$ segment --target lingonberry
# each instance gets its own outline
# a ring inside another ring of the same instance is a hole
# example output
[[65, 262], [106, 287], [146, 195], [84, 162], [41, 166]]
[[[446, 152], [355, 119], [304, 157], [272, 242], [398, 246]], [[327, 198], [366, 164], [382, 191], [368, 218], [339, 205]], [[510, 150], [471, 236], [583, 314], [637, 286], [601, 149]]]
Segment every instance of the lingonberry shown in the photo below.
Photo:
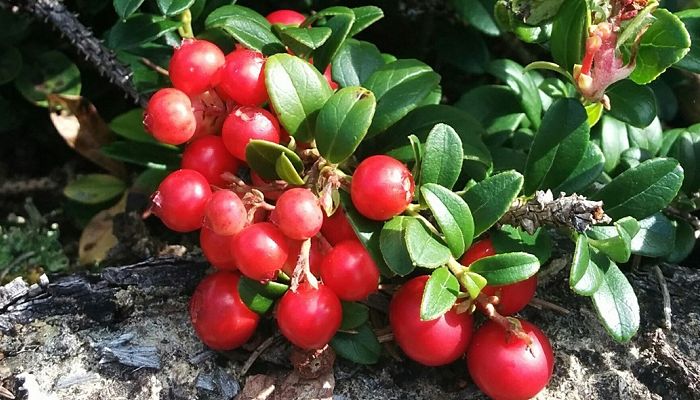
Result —
[[333, 290], [340, 299], [348, 301], [357, 301], [365, 299], [368, 295], [376, 291], [379, 283], [379, 271], [371, 256], [362, 244], [357, 240], [350, 240], [339, 243], [333, 247], [325, 257], [321, 265], [321, 277], [324, 284]]
[[250, 106], [260, 106], [268, 100], [268, 95], [265, 85], [264, 70], [265, 59], [262, 53], [244, 48], [237, 48], [226, 56], [225, 63], [222, 70], [219, 87], [230, 99], [241, 105]]
[[332, 338], [340, 327], [342, 316], [342, 309], [340, 301], [334, 292], [323, 284], [319, 284], [318, 289], [314, 289], [311, 285], [305, 282], [298, 287], [296, 292], [289, 290], [284, 294], [277, 307], [276, 317], [280, 331], [289, 341], [300, 348], [310, 350], [323, 348]]
[[330, 63], [326, 69], [325, 68], [324, 74], [323, 74], [328, 83], [332, 90], [334, 90], [338, 89], [339, 85], [332, 79], [332, 71]]
[[154, 214], [158, 216], [167, 227], [174, 231], [181, 232], [189, 232], [199, 229], [202, 225], [206, 205], [211, 195], [211, 191], [209, 183], [203, 175], [194, 170], [182, 169], [171, 173], [161, 182], [157, 190], [152, 196], [153, 210]]
[[[482, 289], [483, 293], [489, 296], [498, 296], [499, 302], [495, 305], [495, 309], [502, 315], [511, 315], [516, 313], [523, 309], [530, 301], [533, 297], [535, 293], [537, 285], [537, 278], [534, 276], [523, 281], [508, 285], [496, 286], [488, 285]], [[495, 255], [496, 251], [491, 239], [483, 239], [473, 244], [464, 255], [461, 260], [462, 264], [468, 266], [479, 259], [490, 256]]]
[[243, 229], [247, 222], [247, 210], [238, 195], [229, 190], [218, 190], [213, 193], [205, 209], [204, 225], [219, 235], [228, 236], [235, 235]]
[[453, 309], [436, 319], [429, 321], [422, 321], [420, 317], [420, 306], [426, 282], [429, 277], [424, 275], [412, 279], [402, 286], [395, 294], [390, 304], [389, 314], [390, 324], [394, 334], [395, 341], [408, 357], [422, 364], [429, 366], [436, 366], [448, 364], [459, 358], [466, 350], [472, 335], [473, 319], [471, 315], [467, 313], [459, 314]]
[[189, 95], [194, 95], [199, 94], [218, 84], [220, 76], [220, 69], [224, 65], [225, 57], [222, 51], [214, 44], [205, 40], [189, 39], [185, 39], [180, 46], [174, 52], [169, 65], [169, 76], [174, 87], [184, 92]]
[[260, 281], [267, 280], [274, 278], [278, 270], [281, 269], [288, 257], [288, 248], [287, 239], [281, 231], [274, 225], [268, 222], [262, 222], [247, 226], [234, 237], [231, 248], [239, 270], [246, 276], [251, 279]]
[[245, 153], [247, 144], [252, 140], [256, 139], [279, 143], [280, 139], [279, 134], [279, 124], [276, 118], [268, 111], [263, 108], [243, 106], [237, 108], [231, 112], [225, 121], [222, 130], [222, 138], [225, 145], [230, 153], [240, 160], [246, 161]]
[[[326, 254], [327, 250], [319, 240], [312, 237], [311, 242], [309, 258], [310, 271], [316, 276], [320, 276], [321, 265]], [[288, 257], [282, 269], [284, 273], [291, 277], [293, 274], [299, 258], [303, 241], [288, 239]]]
[[211, 264], [218, 269], [225, 270], [236, 270], [237, 268], [233, 255], [231, 253], [231, 243], [233, 239], [233, 236], [229, 236], [219, 235], [210, 229], [203, 227], [200, 232], [200, 246], [205, 257], [209, 262]]
[[335, 245], [346, 240], [357, 240], [357, 235], [347, 219], [347, 217], [342, 207], [338, 207], [334, 213], [330, 217], [324, 216], [324, 221], [321, 229], [321, 233], [326, 240], [332, 245]]
[[474, 333], [471, 343], [467, 352], [467, 362], [469, 373], [476, 384], [486, 395], [495, 400], [523, 400], [532, 398], [547, 385], [552, 375], [554, 360], [552, 348], [548, 340], [542, 331], [532, 324], [521, 320], [522, 329], [531, 339], [529, 346], [525, 341], [506, 331], [503, 327], [492, 321], [487, 322]]
[[238, 286], [240, 274], [226, 271], [220, 271], [205, 277], [197, 287], [190, 302], [189, 310], [192, 324], [198, 337], [209, 347], [216, 350], [231, 350], [240, 346], [250, 339], [256, 329], [259, 318], [258, 314], [248, 309], [239, 296]]
[[320, 231], [323, 221], [323, 212], [320, 206], [318, 198], [308, 189], [304, 188], [293, 188], [284, 192], [277, 201], [274, 212], [277, 225], [283, 233], [291, 239], [302, 240], [315, 236]]
[[190, 97], [191, 102], [196, 121], [196, 129], [192, 139], [196, 139], [208, 135], [219, 135], [224, 121], [228, 113], [228, 106], [213, 89]]
[[413, 178], [410, 172], [403, 163], [391, 157], [383, 155], [376, 155], [365, 159], [360, 163], [352, 177], [351, 192], [352, 203], [361, 214], [370, 219], [377, 220], [386, 220], [403, 212], [412, 201], [415, 187]]
[[239, 166], [239, 161], [228, 152], [221, 137], [215, 136], [206, 136], [195, 140], [187, 146], [182, 156], [182, 160], [181, 164], [182, 168], [194, 170], [198, 171], [207, 179], [209, 183], [215, 186], [224, 187], [230, 183], [223, 176], [224, 173], [231, 173], [235, 174]]
[[279, 24], [287, 26], [298, 27], [304, 21], [306, 17], [304, 15], [293, 10], [283, 9], [272, 12], [266, 16], [266, 18], [270, 24]]
[[163, 143], [174, 145], [178, 145], [186, 142], [192, 138], [196, 129], [196, 119], [193, 112], [190, 98], [183, 92], [177, 89], [171, 88], [165, 88], [157, 91], [150, 99], [146, 108], [144, 120], [144, 124], [147, 130], [153, 135], [155, 139]]

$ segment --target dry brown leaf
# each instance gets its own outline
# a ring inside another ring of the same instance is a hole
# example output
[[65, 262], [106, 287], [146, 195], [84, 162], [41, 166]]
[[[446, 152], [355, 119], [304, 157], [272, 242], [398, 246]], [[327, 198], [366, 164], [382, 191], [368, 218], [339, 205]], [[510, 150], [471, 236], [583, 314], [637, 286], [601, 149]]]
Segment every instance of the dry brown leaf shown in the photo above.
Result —
[[50, 117], [55, 128], [64, 139], [68, 145], [80, 154], [114, 175], [124, 178], [126, 174], [126, 170], [123, 164], [104, 155], [100, 150], [101, 146], [111, 142], [114, 137], [105, 121], [101, 118], [94, 105], [81, 96], [73, 96], [54, 94], [48, 94], [48, 98]]
[[124, 194], [119, 203], [108, 209], [99, 212], [92, 218], [83, 230], [79, 242], [79, 263], [82, 265], [88, 265], [98, 263], [104, 260], [109, 250], [113, 248], [118, 242], [117, 238], [113, 235], [113, 220], [114, 216], [124, 211], [126, 206], [126, 194]]

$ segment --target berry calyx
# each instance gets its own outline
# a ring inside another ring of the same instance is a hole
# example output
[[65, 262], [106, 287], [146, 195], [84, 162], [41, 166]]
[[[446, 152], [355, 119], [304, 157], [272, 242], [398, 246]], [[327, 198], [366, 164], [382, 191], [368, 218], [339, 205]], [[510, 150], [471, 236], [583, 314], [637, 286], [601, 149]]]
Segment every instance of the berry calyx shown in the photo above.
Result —
[[231, 251], [241, 272], [248, 278], [259, 281], [269, 280], [274, 278], [278, 270], [282, 268], [288, 256], [288, 248], [287, 239], [281, 231], [274, 225], [268, 222], [261, 222], [246, 227], [234, 237], [231, 247]]
[[215, 350], [231, 350], [240, 346], [250, 339], [257, 327], [259, 316], [248, 308], [242, 301], [238, 292], [239, 274], [230, 272], [220, 271], [205, 277], [197, 287], [190, 302], [189, 311], [193, 327], [198, 337], [209, 347]]
[[189, 95], [194, 95], [199, 94], [218, 84], [220, 76], [220, 70], [225, 61], [225, 57], [222, 51], [214, 44], [205, 40], [189, 39], [185, 39], [180, 46], [174, 52], [169, 65], [169, 75], [174, 87], [184, 92]]
[[353, 204], [360, 213], [369, 219], [383, 221], [391, 218], [402, 213], [412, 201], [415, 188], [413, 177], [407, 167], [399, 161], [391, 157], [383, 155], [376, 155], [365, 159], [360, 163], [352, 177], [351, 196]]
[[171, 173], [163, 180], [152, 197], [153, 211], [169, 229], [178, 232], [188, 232], [196, 230], [202, 226], [206, 205], [211, 195], [211, 191], [209, 183], [203, 175], [194, 170], [182, 169]]
[[467, 363], [470, 375], [478, 387], [491, 398], [495, 400], [523, 400], [532, 398], [548, 384], [553, 372], [554, 357], [550, 343], [542, 331], [534, 325], [526, 321], [521, 321], [522, 330], [532, 339], [529, 345], [525, 341], [509, 333], [500, 325], [493, 321], [488, 321], [474, 333], [471, 343], [467, 352]]
[[[309, 256], [309, 265], [311, 273], [316, 276], [320, 276], [321, 265], [326, 254], [327, 250], [319, 240], [312, 237]], [[289, 250], [288, 257], [282, 269], [282, 271], [290, 277], [292, 277], [300, 256], [303, 241], [290, 239], [288, 240]]]
[[205, 209], [204, 226], [210, 229], [218, 235], [229, 236], [235, 235], [243, 229], [247, 223], [247, 211], [241, 199], [234, 193], [228, 190], [219, 190], [213, 193]]
[[192, 139], [195, 139], [209, 135], [219, 135], [224, 121], [228, 113], [228, 106], [213, 89], [190, 97], [192, 108], [196, 121], [196, 129]]
[[144, 124], [147, 130], [153, 135], [155, 139], [165, 144], [178, 145], [186, 142], [192, 138], [195, 132], [197, 123], [192, 108], [192, 104], [190, 98], [183, 92], [177, 89], [171, 88], [165, 88], [157, 91], [150, 99], [146, 108], [144, 120]]
[[274, 212], [276, 223], [280, 229], [287, 237], [297, 240], [303, 240], [315, 236], [320, 230], [323, 223], [323, 212], [320, 206], [318, 198], [308, 189], [302, 188], [293, 188], [284, 192], [277, 201]]
[[225, 63], [222, 69], [220, 81], [218, 88], [222, 90], [230, 99], [241, 105], [248, 106], [260, 106], [268, 100], [268, 94], [265, 85], [264, 69], [265, 59], [262, 53], [241, 47], [228, 54], [225, 59]]
[[280, 331], [289, 341], [300, 348], [309, 350], [320, 349], [327, 345], [340, 327], [342, 316], [342, 308], [340, 300], [332, 290], [321, 283], [316, 290], [305, 281], [297, 288], [296, 292], [289, 290], [284, 294], [277, 307], [276, 317]]
[[231, 243], [233, 239], [233, 236], [229, 236], [219, 235], [210, 229], [203, 227], [200, 232], [200, 246], [204, 255], [208, 262], [218, 269], [223, 270], [236, 270], [237, 268], [234, 257], [231, 253]]
[[332, 245], [335, 245], [346, 240], [357, 240], [357, 235], [347, 219], [345, 212], [342, 207], [338, 207], [334, 213], [330, 217], [324, 216], [324, 221], [321, 229], [321, 233], [326, 240]]
[[215, 136], [206, 136], [195, 140], [187, 146], [183, 152], [181, 166], [185, 169], [190, 169], [200, 172], [212, 186], [225, 187], [229, 182], [223, 176], [224, 173], [235, 173], [239, 167], [239, 161], [228, 152], [221, 137]]
[[266, 16], [266, 18], [270, 24], [278, 24], [286, 26], [298, 27], [307, 18], [302, 14], [293, 10], [286, 9], [283, 9], [272, 12]]
[[252, 140], [264, 140], [279, 144], [280, 139], [279, 132], [279, 124], [276, 118], [267, 110], [261, 108], [244, 106], [237, 108], [229, 114], [224, 123], [222, 129], [222, 138], [225, 146], [230, 153], [240, 160], [246, 161], [246, 157], [245, 153], [247, 144]]
[[368, 295], [376, 291], [379, 283], [379, 271], [371, 256], [362, 244], [357, 240], [348, 240], [338, 244], [330, 250], [323, 260], [321, 267], [321, 278], [324, 284], [333, 290], [341, 300], [352, 301], [364, 300]]
[[458, 314], [453, 308], [437, 319], [429, 321], [422, 321], [420, 317], [420, 306], [426, 282], [430, 278], [426, 274], [412, 279], [402, 286], [395, 294], [390, 304], [389, 315], [390, 322], [394, 335], [395, 341], [408, 357], [422, 364], [429, 366], [436, 366], [448, 364], [459, 358], [466, 350], [472, 335], [473, 319], [471, 315], [467, 313]]

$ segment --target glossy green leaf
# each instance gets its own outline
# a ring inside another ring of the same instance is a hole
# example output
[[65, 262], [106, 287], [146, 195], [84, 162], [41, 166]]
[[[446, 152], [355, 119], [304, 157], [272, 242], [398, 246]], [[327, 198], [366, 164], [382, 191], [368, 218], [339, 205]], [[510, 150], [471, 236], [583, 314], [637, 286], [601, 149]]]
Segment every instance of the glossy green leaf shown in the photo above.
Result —
[[664, 157], [669, 156], [671, 149], [680, 135], [684, 133], [687, 129], [679, 128], [671, 129], [663, 132], [662, 144], [660, 149], [657, 155]]
[[658, 118], [655, 118], [649, 125], [644, 128], [638, 128], [627, 124], [627, 134], [629, 141], [631, 147], [636, 147], [646, 151], [650, 156], [658, 154], [657, 153], [661, 148], [663, 140], [661, 123]]
[[452, 253], [455, 258], [460, 257], [471, 244], [474, 236], [474, 222], [469, 207], [466, 202], [456, 194], [445, 187], [435, 184], [429, 183], [420, 187], [421, 194], [425, 202], [428, 206], [438, 224], [446, 242]]
[[302, 59], [286, 54], [275, 54], [267, 59], [265, 67], [266, 86], [270, 97], [270, 101], [280, 122], [288, 133], [303, 142], [310, 141], [313, 137], [318, 113], [333, 92], [324, 77], [312, 66]]
[[14, 82], [15, 86], [25, 99], [39, 106], [44, 107], [48, 107], [47, 94], [79, 95], [81, 90], [81, 75], [79, 70], [75, 64], [61, 52], [51, 50], [40, 54], [29, 63], [25, 64]]
[[599, 287], [603, 279], [603, 274], [599, 268], [590, 260], [590, 251], [587, 237], [580, 233], [577, 238], [574, 254], [572, 260], [569, 280], [569, 284], [572, 290], [576, 293], [583, 296], [591, 296]]
[[13, 46], [4, 46], [0, 48], [0, 85], [10, 82], [16, 78], [22, 70], [23, 62], [22, 56], [19, 50]]
[[592, 127], [598, 123], [603, 114], [604, 107], [602, 103], [598, 102], [599, 103], [588, 104], [590, 105], [585, 106], [586, 112], [588, 116], [588, 123], [589, 127]]
[[301, 56], [307, 56], [314, 50], [323, 45], [331, 35], [332, 31], [329, 27], [296, 28], [294, 27], [283, 28], [276, 24], [272, 28], [273, 32], [276, 32], [281, 41], [295, 54]]
[[623, 263], [628, 261], [631, 255], [631, 240], [638, 232], [640, 228], [639, 224], [634, 218], [626, 217], [615, 222], [613, 226], [595, 226], [587, 231], [590, 245], [596, 248], [616, 262]]
[[366, 135], [375, 112], [376, 100], [373, 93], [359, 86], [351, 86], [339, 90], [332, 95], [320, 110], [316, 122], [316, 142], [320, 155], [332, 163], [340, 163], [352, 155]]
[[238, 283], [238, 292], [243, 303], [251, 310], [259, 314], [265, 314], [273, 305], [275, 299], [281, 297], [287, 291], [288, 286], [284, 284], [272, 281], [266, 284], [261, 284], [260, 282], [241, 276]]
[[237, 5], [226, 5], [215, 10], [207, 16], [205, 24], [206, 29], [219, 29], [225, 32], [237, 41], [249, 48], [257, 50], [265, 54], [271, 54], [285, 52], [286, 50], [280, 40], [272, 33], [270, 24], [264, 17], [255, 11], [249, 8]]
[[487, 35], [496, 36], [500, 34], [500, 30], [493, 16], [493, 11], [496, 0], [454, 0], [453, 2], [457, 16], [461, 19]]
[[281, 178], [277, 171], [277, 163], [280, 156], [285, 155], [289, 161], [299, 174], [303, 171], [303, 162], [295, 152], [281, 145], [271, 142], [263, 140], [251, 140], [246, 147], [246, 159], [249, 166], [262, 178], [266, 180], [275, 180]]
[[156, 3], [161, 13], [166, 16], [174, 16], [181, 13], [190, 7], [191, 7], [195, 0], [156, 0]]
[[339, 332], [334, 336], [330, 343], [337, 355], [358, 364], [374, 364], [378, 361], [381, 354], [381, 345], [369, 325], [365, 324], [356, 329], [357, 333]]
[[653, 91], [647, 86], [639, 85], [628, 79], [626, 79], [616, 83], [609, 88], [606, 93], [610, 100], [610, 114], [619, 120], [640, 128], [646, 127], [653, 121], [657, 114], [656, 105], [656, 100]]
[[620, 161], [620, 154], [626, 149], [630, 147], [627, 133], [626, 132], [626, 126], [623, 122], [606, 115], [602, 118], [596, 129], [600, 136], [600, 148], [603, 153], [605, 159], [604, 168], [605, 172], [611, 172], [616, 168]]
[[149, 168], [161, 170], [176, 170], [180, 165], [181, 160], [179, 151], [170, 146], [165, 146], [156, 144], [126, 141], [117, 141], [107, 144], [101, 148], [101, 152], [111, 158], [122, 161], [144, 166]]
[[120, 179], [114, 176], [105, 174], [87, 174], [79, 177], [71, 182], [64, 188], [63, 193], [67, 198], [82, 204], [99, 204], [113, 199], [122, 194], [126, 188], [126, 184]]
[[118, 21], [108, 32], [106, 40], [108, 47], [115, 50], [132, 48], [159, 38], [167, 33], [175, 30], [180, 26], [179, 22], [168, 20], [161, 16], [146, 14], [134, 14], [122, 21]]
[[367, 322], [369, 318], [369, 309], [366, 305], [356, 302], [352, 302], [342, 301], [342, 313], [341, 330], [353, 330]]
[[639, 221], [640, 230], [631, 240], [631, 250], [633, 254], [649, 257], [664, 257], [670, 254], [674, 248], [676, 229], [675, 223], [659, 212]]
[[584, 157], [589, 139], [589, 129], [586, 111], [578, 100], [566, 98], [561, 98], [551, 105], [545, 114], [540, 128], [536, 135], [529, 154], [526, 166], [524, 189], [525, 194], [533, 194], [537, 189], [555, 187], [564, 182], [575, 170], [580, 160]]
[[136, 108], [131, 110], [116, 117], [108, 124], [111, 130], [120, 136], [133, 141], [148, 143], [157, 143], [155, 138], [145, 130], [143, 122], [144, 116], [144, 110], [140, 108]]
[[508, 85], [511, 89], [519, 98], [524, 112], [535, 127], [539, 126], [541, 119], [542, 105], [538, 89], [531, 77], [529, 73], [525, 71], [523, 67], [511, 60], [505, 59], [493, 60], [487, 69], [490, 74], [498, 78]]
[[572, 72], [574, 65], [580, 63], [583, 57], [585, 47], [585, 43], [591, 21], [590, 12], [587, 0], [565, 0], [560, 9], [560, 11], [553, 20], [552, 31], [550, 42], [550, 50], [555, 61], [558, 64], [567, 71]]
[[341, 87], [356, 86], [362, 85], [376, 69], [385, 64], [380, 52], [374, 44], [353, 39], [347, 39], [338, 51], [333, 61], [332, 72], [333, 80], [338, 83]]
[[430, 321], [439, 318], [453, 307], [459, 293], [460, 285], [455, 276], [451, 273], [447, 267], [440, 267], [433, 272], [426, 283], [421, 302], [420, 309], [420, 317], [422, 321]]
[[487, 281], [489, 285], [498, 286], [506, 285], [516, 283], [527, 279], [534, 275], [539, 269], [540, 263], [534, 255], [522, 252], [514, 252], [512, 253], [504, 253], [482, 258], [472, 263], [469, 267], [470, 271], [477, 273], [484, 277]]
[[476, 273], [470, 271], [466, 271], [460, 278], [461, 285], [466, 288], [469, 295], [471, 299], [476, 299], [482, 290], [488, 283], [484, 277]]
[[658, 158], [646, 161], [633, 168], [626, 171], [616, 177], [599, 191], [592, 196], [593, 200], [603, 200], [605, 212], [614, 219], [630, 216], [640, 220], [665, 207], [676, 195], [680, 189], [683, 178], [683, 171], [676, 160], [665, 158]]
[[599, 147], [594, 142], [589, 142], [587, 146], [586, 152], [583, 157], [579, 162], [574, 170], [564, 182], [552, 190], [555, 193], [563, 192], [566, 193], [580, 193], [598, 179], [604, 168], [605, 157]]
[[470, 114], [474, 118], [484, 126], [489, 126], [496, 118], [507, 115], [522, 113], [523, 109], [519, 96], [509, 87], [497, 85], [482, 85], [470, 90], [463, 95], [457, 102], [455, 106]]
[[676, 15], [686, 27], [691, 39], [691, 44], [689, 52], [679, 61], [674, 66], [696, 73], [700, 73], [700, 9], [694, 8], [690, 8], [676, 13]]
[[515, 171], [509, 171], [491, 176], [471, 187], [463, 196], [472, 213], [474, 224], [474, 237], [478, 237], [496, 223], [509, 209], [513, 201], [520, 192], [523, 184], [523, 179], [522, 175]]
[[457, 134], [452, 127], [444, 124], [437, 124], [430, 132], [426, 140], [420, 175], [420, 184], [435, 183], [451, 189], [456, 182], [460, 174], [462, 166], [463, 154], [461, 139]]
[[638, 302], [632, 287], [627, 279], [614, 262], [605, 257], [598, 257], [594, 261], [603, 274], [603, 279], [598, 289], [592, 296], [594, 306], [605, 328], [614, 339], [620, 342], [628, 341], [638, 331], [640, 319]]
[[332, 34], [323, 45], [313, 52], [313, 62], [315, 67], [323, 72], [333, 59], [349, 34], [355, 21], [355, 14], [349, 8], [341, 7], [346, 9], [348, 13], [339, 13], [328, 20], [324, 26], [332, 29]]
[[348, 36], [351, 37], [366, 29], [374, 23], [383, 18], [384, 14], [381, 8], [374, 6], [363, 6], [359, 7], [351, 8], [355, 16], [355, 19], [350, 32]]
[[680, 263], [690, 255], [695, 247], [696, 241], [694, 228], [686, 221], [678, 220], [680, 221], [673, 221], [676, 223], [675, 238], [672, 251], [665, 258], [668, 263]]
[[446, 264], [451, 256], [450, 249], [434, 234], [421, 222], [417, 219], [413, 218], [406, 219], [405, 236], [405, 242], [410, 258], [415, 266], [430, 268], [436, 268]]
[[552, 241], [546, 229], [539, 228], [531, 235], [519, 228], [514, 227], [510, 225], [502, 225], [500, 229], [496, 230], [491, 233], [491, 238], [494, 247], [497, 253], [525, 252], [534, 255], [539, 260], [540, 264], [546, 263], [551, 256], [552, 250]]
[[171, 171], [147, 168], [135, 178], [130, 188], [129, 187], [130, 192], [135, 192], [142, 193], [146, 195], [150, 195], [155, 192], [160, 184], [170, 173]]
[[659, 8], [653, 13], [654, 21], [644, 33], [640, 41], [636, 61], [636, 66], [629, 78], [639, 84], [647, 84], [655, 79], [668, 68], [683, 58], [690, 49], [690, 37], [685, 27], [679, 18], [665, 9]]
[[375, 116], [367, 137], [372, 137], [386, 130], [412, 110], [436, 88], [440, 80], [440, 76], [427, 65], [417, 60], [411, 59], [402, 59], [384, 65], [377, 69], [365, 82], [364, 86], [375, 94], [377, 101]]
[[527, 155], [522, 151], [504, 147], [490, 148], [493, 160], [493, 172], [501, 172], [510, 170], [514, 170], [518, 172], [523, 173], [525, 169], [525, 165], [527, 160]]
[[677, 138], [674, 142], [670, 150], [668, 155], [678, 160], [684, 171], [684, 180], [682, 186], [684, 192], [691, 193], [700, 189], [700, 132], [684, 131]]
[[275, 163], [275, 171], [278, 177], [290, 184], [295, 185], [303, 185], [304, 181], [299, 174], [294, 165], [287, 155], [283, 153], [284, 154], [280, 154]]
[[414, 217], [397, 216], [383, 224], [379, 238], [379, 245], [384, 260], [389, 268], [396, 274], [401, 276], [405, 276], [411, 273], [415, 268], [407, 247], [405, 239], [408, 220]]

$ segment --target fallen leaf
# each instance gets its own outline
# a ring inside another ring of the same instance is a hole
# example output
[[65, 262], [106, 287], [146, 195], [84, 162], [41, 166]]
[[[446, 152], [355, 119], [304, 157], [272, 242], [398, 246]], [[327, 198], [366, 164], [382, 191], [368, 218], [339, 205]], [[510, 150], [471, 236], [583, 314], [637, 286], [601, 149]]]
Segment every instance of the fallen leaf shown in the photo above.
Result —
[[117, 204], [110, 208], [99, 212], [92, 218], [83, 230], [79, 242], [79, 263], [82, 265], [89, 265], [98, 263], [104, 260], [109, 250], [118, 244], [118, 240], [113, 234], [113, 218], [118, 214], [124, 212], [126, 205], [126, 193]]

